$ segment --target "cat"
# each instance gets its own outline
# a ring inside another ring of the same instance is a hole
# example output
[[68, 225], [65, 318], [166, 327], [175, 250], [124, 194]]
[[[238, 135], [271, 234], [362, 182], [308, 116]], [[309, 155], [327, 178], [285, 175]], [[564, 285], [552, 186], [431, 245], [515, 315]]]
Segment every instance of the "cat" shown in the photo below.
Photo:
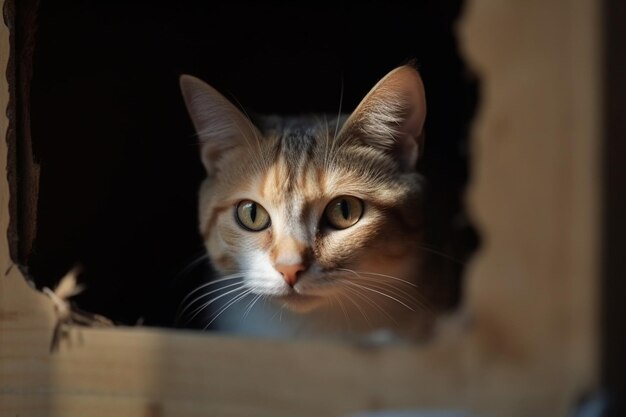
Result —
[[199, 190], [199, 227], [209, 259], [219, 278], [197, 288], [188, 295], [181, 305], [181, 316], [190, 320], [209, 309], [204, 326], [214, 325], [247, 334], [270, 334], [357, 338], [383, 334], [404, 340], [424, 338], [432, 329], [438, 308], [433, 301], [436, 287], [422, 271], [423, 207], [425, 179], [416, 171], [416, 163], [423, 150], [423, 129], [426, 116], [425, 90], [419, 72], [410, 64], [393, 69], [375, 85], [352, 113], [329, 121], [320, 116], [282, 118], [274, 116], [253, 121], [210, 85], [190, 75], [181, 75], [180, 85], [185, 104], [200, 141], [200, 156], [207, 175]]

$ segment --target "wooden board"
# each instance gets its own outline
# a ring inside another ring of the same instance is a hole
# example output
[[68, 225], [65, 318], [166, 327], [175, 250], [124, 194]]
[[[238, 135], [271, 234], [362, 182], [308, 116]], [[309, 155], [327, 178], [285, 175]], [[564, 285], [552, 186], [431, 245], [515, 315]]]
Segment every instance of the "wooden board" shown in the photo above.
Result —
[[[566, 416], [580, 396], [597, 386], [597, 313], [599, 233], [598, 207], [599, 193], [598, 159], [600, 146], [599, 47], [599, 6], [592, 0], [531, 1], [476, 0], [468, 4], [465, 20], [459, 32], [462, 47], [481, 76], [483, 88], [480, 115], [475, 126], [472, 154], [475, 168], [469, 198], [473, 217], [481, 229], [484, 245], [470, 268], [464, 307], [472, 319], [467, 329], [453, 324], [431, 344], [417, 347], [361, 348], [338, 344], [298, 343], [230, 338], [206, 334], [133, 328], [97, 329], [68, 326], [56, 352], [49, 351], [56, 320], [53, 305], [45, 295], [30, 289], [16, 267], [12, 269], [5, 234], [8, 224], [8, 189], [5, 177], [0, 178], [0, 362], [0, 416], [308, 416], [343, 416], [363, 410], [417, 408], [462, 409], [486, 416]], [[0, 24], [0, 68], [7, 68], [8, 29]], [[6, 79], [0, 76], [0, 108], [6, 108], [8, 97]], [[6, 145], [0, 140], [0, 172], [6, 172]], [[7, 119], [0, 111], [0, 136], [7, 130]]]

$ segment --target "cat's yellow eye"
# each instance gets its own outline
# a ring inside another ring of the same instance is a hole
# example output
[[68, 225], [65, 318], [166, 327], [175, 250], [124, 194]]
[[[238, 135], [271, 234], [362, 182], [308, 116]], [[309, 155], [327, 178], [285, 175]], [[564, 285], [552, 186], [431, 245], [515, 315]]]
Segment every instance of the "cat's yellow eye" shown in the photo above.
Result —
[[345, 229], [357, 223], [363, 214], [363, 202], [358, 198], [350, 196], [342, 196], [334, 199], [328, 204], [325, 210], [325, 215], [326, 219], [331, 226], [337, 229]]
[[270, 226], [271, 220], [269, 214], [261, 205], [251, 200], [244, 200], [239, 202], [236, 208], [236, 217], [240, 226], [249, 231], [260, 231], [265, 229]]

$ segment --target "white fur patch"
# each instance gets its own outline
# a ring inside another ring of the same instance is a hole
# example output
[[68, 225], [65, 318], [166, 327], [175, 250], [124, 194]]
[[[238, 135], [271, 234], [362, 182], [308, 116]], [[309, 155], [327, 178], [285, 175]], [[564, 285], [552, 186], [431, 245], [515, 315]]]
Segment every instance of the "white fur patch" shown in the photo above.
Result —
[[255, 250], [244, 257], [242, 268], [245, 274], [244, 281], [248, 287], [254, 289], [254, 292], [277, 296], [286, 294], [290, 289], [283, 279], [281, 275], [273, 266], [269, 256], [266, 252], [259, 250]]

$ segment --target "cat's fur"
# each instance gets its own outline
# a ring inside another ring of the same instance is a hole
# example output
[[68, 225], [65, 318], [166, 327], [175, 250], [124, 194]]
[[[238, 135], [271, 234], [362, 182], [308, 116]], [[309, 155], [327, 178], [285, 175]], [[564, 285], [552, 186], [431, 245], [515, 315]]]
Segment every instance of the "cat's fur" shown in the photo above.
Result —
[[[199, 207], [200, 229], [212, 264], [224, 279], [221, 292], [209, 283], [185, 300], [183, 314], [198, 313], [219, 295], [225, 303], [206, 318], [209, 322], [237, 304], [248, 306], [254, 301], [269, 299], [269, 311], [290, 311], [291, 322], [311, 335], [364, 335], [379, 330], [389, 330], [405, 339], [420, 336], [432, 323], [434, 307], [430, 301], [429, 286], [419, 268], [421, 259], [423, 179], [414, 168], [421, 149], [426, 108], [424, 88], [418, 72], [412, 66], [402, 66], [389, 73], [373, 88], [349, 117], [327, 122], [322, 117], [296, 118], [269, 118], [255, 126], [251, 120], [213, 88], [196, 78], [187, 75], [181, 76], [181, 87], [187, 107], [201, 143], [201, 158], [208, 175], [201, 187]], [[343, 230], [332, 229], [324, 218], [326, 205], [338, 196], [353, 196], [363, 201], [363, 214], [355, 224]], [[267, 210], [272, 222], [267, 229], [256, 232], [246, 230], [236, 219], [237, 205], [244, 200], [254, 201]], [[252, 313], [241, 307], [236, 314]]]

